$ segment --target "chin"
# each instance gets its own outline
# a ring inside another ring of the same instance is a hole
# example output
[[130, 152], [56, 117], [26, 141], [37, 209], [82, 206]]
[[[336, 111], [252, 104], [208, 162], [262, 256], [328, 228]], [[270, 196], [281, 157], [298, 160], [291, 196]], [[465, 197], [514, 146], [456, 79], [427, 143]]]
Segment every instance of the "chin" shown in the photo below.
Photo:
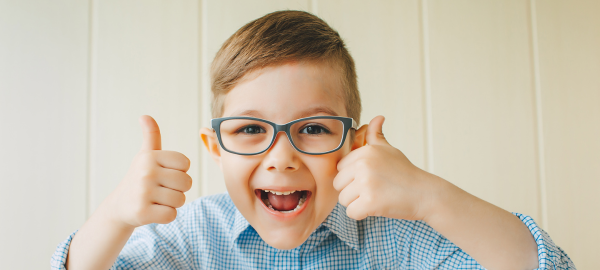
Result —
[[311, 234], [304, 235], [300, 235], [297, 230], [291, 229], [285, 229], [279, 228], [278, 230], [265, 232], [261, 233], [262, 232], [257, 231], [262, 239], [269, 245], [277, 249], [284, 250], [288, 250], [293, 249], [303, 244], [308, 238]]

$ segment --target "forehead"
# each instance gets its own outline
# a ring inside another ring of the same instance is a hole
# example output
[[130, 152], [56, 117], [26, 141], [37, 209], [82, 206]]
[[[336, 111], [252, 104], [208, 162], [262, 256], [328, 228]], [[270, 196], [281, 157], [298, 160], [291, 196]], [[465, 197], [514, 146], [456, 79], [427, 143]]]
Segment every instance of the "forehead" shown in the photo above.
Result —
[[343, 100], [341, 83], [339, 76], [334, 69], [327, 65], [311, 63], [294, 62], [261, 69], [248, 74], [227, 94], [224, 103], [223, 117], [236, 116], [252, 116], [282, 123], [313, 115], [326, 115], [347, 116]]

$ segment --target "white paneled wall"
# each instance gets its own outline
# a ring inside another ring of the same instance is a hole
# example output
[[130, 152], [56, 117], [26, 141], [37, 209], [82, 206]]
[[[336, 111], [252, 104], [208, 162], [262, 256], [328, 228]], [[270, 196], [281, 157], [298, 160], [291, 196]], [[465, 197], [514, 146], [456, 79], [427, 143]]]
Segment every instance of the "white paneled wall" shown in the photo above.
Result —
[[537, 47], [539, 80], [537, 86], [540, 92], [542, 139], [546, 188], [548, 229], [555, 242], [566, 250], [578, 267], [582, 269], [600, 269], [600, 264], [598, 260], [600, 237], [600, 57], [600, 1], [581, 1], [575, 5], [560, 1], [537, 1], [533, 2], [537, 26]]
[[199, 53], [200, 7], [198, 1], [115, 1], [94, 1], [92, 14], [91, 41], [91, 68], [90, 141], [89, 200], [91, 213], [117, 185], [128, 170], [131, 161], [141, 147], [142, 139], [139, 117], [145, 113], [154, 117], [161, 130], [163, 149], [181, 152], [189, 158], [192, 164], [188, 172], [195, 180], [192, 190], [186, 193], [189, 201], [199, 197], [199, 154], [200, 104]]
[[400, 1], [320, 0], [288, 1], [269, 0], [97, 1], [30, 1], [0, 0], [0, 205], [2, 221], [0, 228], [0, 260], [5, 269], [47, 269], [53, 249], [88, 218], [126, 173], [143, 140], [138, 118], [145, 113], [154, 117], [162, 130], [163, 149], [181, 152], [193, 161], [189, 173], [195, 182], [187, 200], [226, 191], [220, 170], [204, 149], [197, 131], [210, 122], [210, 87], [208, 77], [210, 63], [223, 42], [242, 25], [269, 12], [285, 9], [302, 9], [318, 15], [340, 32], [355, 59], [364, 109], [360, 123], [365, 124], [378, 114], [386, 115], [385, 136], [416, 165], [441, 176], [464, 189], [507, 210], [531, 215], [583, 270], [600, 268], [597, 258], [600, 235], [600, 111], [600, 1], [520, 0], [476, 2], [471, 1], [413, 0]]
[[462, 1], [428, 1], [425, 22], [428, 26], [429, 48], [431, 116], [432, 122], [432, 136], [431, 147], [433, 172], [463, 188], [469, 192], [505, 209], [530, 215], [537, 221], [542, 221], [540, 213], [538, 188], [533, 80], [533, 68], [531, 55], [531, 41], [528, 2], [519, 0], [483, 2]]
[[52, 250], [69, 234], [82, 225], [86, 218], [86, 193], [88, 149], [88, 79], [89, 59], [88, 44], [89, 9], [87, 1], [60, 0], [56, 1], [40, 1], [34, 4], [17, 1], [0, 1], [0, 269], [48, 269]]
[[[386, 117], [383, 128], [390, 143], [403, 151], [414, 164], [422, 168], [427, 166], [425, 159], [426, 155], [423, 84], [422, 46], [420, 28], [420, 7], [418, 1], [340, 1], [319, 1], [317, 5], [318, 15], [326, 21], [342, 35], [355, 61], [363, 109], [360, 124], [368, 124], [371, 119], [380, 114]], [[355, 18], [370, 18], [367, 20], [359, 20]]]

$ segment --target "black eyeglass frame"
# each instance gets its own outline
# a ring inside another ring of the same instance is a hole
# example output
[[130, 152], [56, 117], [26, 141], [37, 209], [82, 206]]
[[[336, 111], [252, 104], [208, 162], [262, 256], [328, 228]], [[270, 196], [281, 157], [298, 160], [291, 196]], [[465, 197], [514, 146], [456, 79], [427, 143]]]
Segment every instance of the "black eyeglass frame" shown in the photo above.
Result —
[[[349, 129], [357, 130], [357, 124], [354, 118], [338, 116], [315, 116], [297, 119], [288, 123], [280, 125], [264, 119], [252, 117], [245, 117], [241, 116], [239, 117], [227, 117], [211, 119], [211, 127], [216, 133], [220, 146], [226, 151], [234, 154], [243, 155], [256, 155], [264, 152], [271, 148], [278, 133], [282, 131], [285, 132], [290, 144], [298, 151], [305, 154], [314, 155], [321, 155], [331, 153], [337, 151], [343, 146]], [[231, 119], [243, 119], [260, 121], [268, 124], [273, 127], [274, 131], [270, 144], [263, 151], [252, 153], [240, 153], [227, 149], [224, 145], [221, 138], [220, 126], [222, 122]], [[290, 129], [293, 124], [302, 121], [309, 120], [312, 119], [335, 119], [341, 121], [344, 129], [342, 138], [338, 146], [334, 149], [326, 152], [316, 153], [311, 153], [300, 150], [294, 143], [291, 136]]]

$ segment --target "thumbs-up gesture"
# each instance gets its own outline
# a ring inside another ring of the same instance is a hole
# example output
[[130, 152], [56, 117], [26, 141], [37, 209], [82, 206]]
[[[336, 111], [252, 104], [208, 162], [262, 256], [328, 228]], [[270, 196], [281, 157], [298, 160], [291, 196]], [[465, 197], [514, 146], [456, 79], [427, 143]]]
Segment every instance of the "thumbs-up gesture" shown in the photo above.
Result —
[[165, 224], [175, 220], [177, 213], [176, 208], [183, 206], [185, 202], [184, 192], [191, 188], [192, 178], [186, 173], [190, 167], [190, 160], [184, 155], [178, 152], [161, 150], [161, 137], [159, 127], [152, 117], [143, 114], [139, 120], [142, 127], [143, 137], [142, 148], [133, 160], [129, 170], [116, 189], [109, 195], [107, 203], [113, 220], [123, 225], [136, 227], [151, 223], [160, 223]]
[[395, 148], [387, 142], [382, 131], [382, 127], [385, 120], [383, 116], [378, 116], [370, 121], [366, 133], [366, 145], [352, 151], [338, 162], [337, 167], [339, 172], [334, 179], [333, 184], [335, 189], [339, 191], [339, 203], [347, 207], [347, 215], [353, 219], [360, 220], [370, 216], [381, 216], [399, 219], [421, 220], [427, 215], [432, 197], [432, 187], [438, 184], [433, 176], [413, 165], [400, 150]]

